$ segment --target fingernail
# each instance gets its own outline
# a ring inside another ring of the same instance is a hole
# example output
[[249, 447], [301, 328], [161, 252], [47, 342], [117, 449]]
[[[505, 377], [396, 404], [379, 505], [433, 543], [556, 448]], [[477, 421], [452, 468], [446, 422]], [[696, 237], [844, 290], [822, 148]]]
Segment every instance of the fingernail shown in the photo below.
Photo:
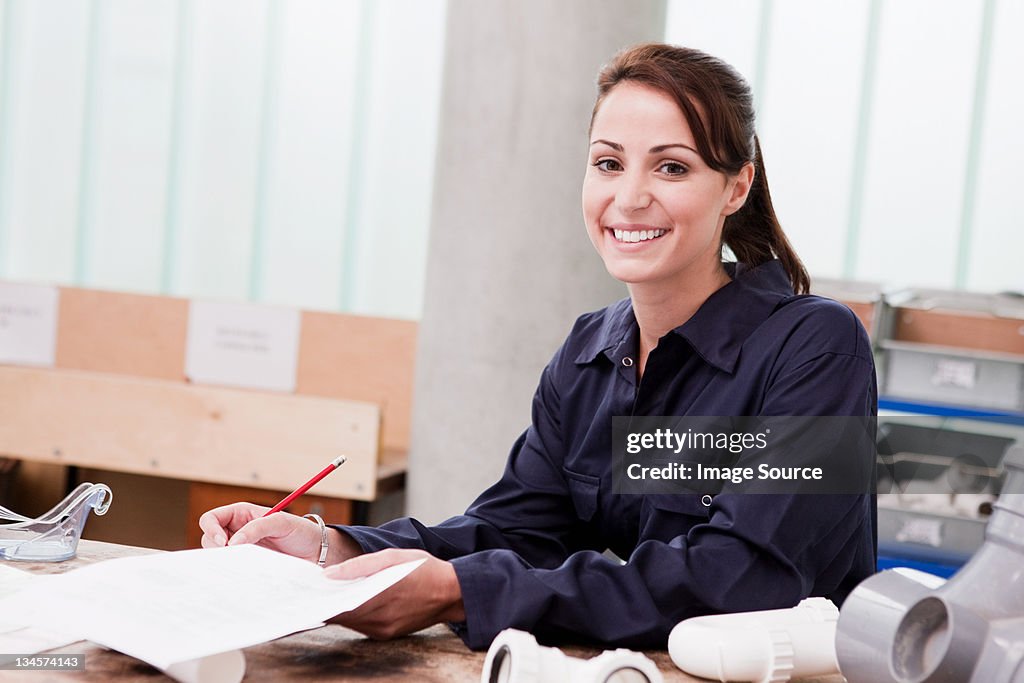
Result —
[[226, 536], [223, 534], [217, 534], [214, 538], [214, 542], [218, 547], [226, 545], [227, 540]]
[[237, 533], [229, 540], [228, 545], [232, 546], [246, 543], [248, 540], [244, 534], [240, 533]]

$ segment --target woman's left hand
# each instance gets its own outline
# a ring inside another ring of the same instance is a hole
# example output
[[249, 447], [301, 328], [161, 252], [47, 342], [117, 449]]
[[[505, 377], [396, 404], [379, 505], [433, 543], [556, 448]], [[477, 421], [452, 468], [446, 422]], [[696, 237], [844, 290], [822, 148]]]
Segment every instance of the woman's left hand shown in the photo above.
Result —
[[414, 560], [425, 559], [424, 563], [396, 584], [357, 608], [334, 617], [331, 621], [360, 632], [374, 639], [384, 640], [407, 634], [441, 622], [459, 622], [465, 619], [461, 590], [452, 564], [434, 557], [425, 551], [410, 549], [387, 549], [378, 552], [359, 556], [325, 569], [325, 576], [334, 579], [354, 579], [370, 575], [391, 566]]

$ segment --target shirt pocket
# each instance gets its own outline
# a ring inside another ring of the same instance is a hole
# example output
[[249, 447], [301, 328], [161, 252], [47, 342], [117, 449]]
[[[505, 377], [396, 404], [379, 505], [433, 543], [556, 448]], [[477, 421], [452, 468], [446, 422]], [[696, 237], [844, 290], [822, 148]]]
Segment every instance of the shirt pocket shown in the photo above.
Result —
[[573, 504], [579, 519], [585, 521], [590, 521], [597, 511], [600, 486], [600, 477], [576, 472], [563, 467], [564, 472]]
[[694, 527], [709, 523], [711, 508], [702, 504], [701, 494], [682, 493], [678, 494], [650, 494], [644, 496], [639, 531], [641, 541], [650, 540], [672, 543], [678, 539], [687, 536]]
[[704, 495], [693, 493], [680, 493], [678, 494], [649, 494], [645, 496], [645, 503], [656, 511], [665, 515], [680, 515], [692, 518], [694, 522], [708, 521], [711, 511], [710, 503], [713, 498], [709, 495]]

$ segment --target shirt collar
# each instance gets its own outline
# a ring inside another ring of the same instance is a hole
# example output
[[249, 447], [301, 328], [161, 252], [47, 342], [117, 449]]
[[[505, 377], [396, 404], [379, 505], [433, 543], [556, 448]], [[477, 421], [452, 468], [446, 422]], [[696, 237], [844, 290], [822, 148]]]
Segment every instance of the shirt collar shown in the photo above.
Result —
[[[763, 323], [782, 300], [794, 294], [787, 275], [779, 260], [772, 260], [751, 268], [743, 263], [724, 263], [725, 268], [732, 280], [709, 297], [688, 321], [671, 332], [685, 339], [699, 356], [709, 364], [728, 373], [734, 371], [742, 345], [754, 330]], [[580, 364], [590, 363], [602, 353], [616, 364], [637, 349], [638, 329], [629, 298], [613, 305], [609, 308], [601, 326], [585, 345], [574, 361]]]

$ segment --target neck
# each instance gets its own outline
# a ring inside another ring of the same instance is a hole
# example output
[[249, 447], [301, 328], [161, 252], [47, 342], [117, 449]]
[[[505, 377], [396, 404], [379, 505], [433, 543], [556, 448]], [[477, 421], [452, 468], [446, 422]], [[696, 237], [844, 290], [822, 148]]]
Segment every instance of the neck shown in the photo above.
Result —
[[642, 376], [648, 356], [664, 335], [688, 321], [712, 293], [731, 281], [720, 262], [716, 262], [713, 268], [700, 276], [689, 276], [685, 283], [674, 282], [670, 284], [658, 283], [644, 283], [629, 285], [629, 291], [635, 317], [639, 327], [639, 354], [638, 373]]

